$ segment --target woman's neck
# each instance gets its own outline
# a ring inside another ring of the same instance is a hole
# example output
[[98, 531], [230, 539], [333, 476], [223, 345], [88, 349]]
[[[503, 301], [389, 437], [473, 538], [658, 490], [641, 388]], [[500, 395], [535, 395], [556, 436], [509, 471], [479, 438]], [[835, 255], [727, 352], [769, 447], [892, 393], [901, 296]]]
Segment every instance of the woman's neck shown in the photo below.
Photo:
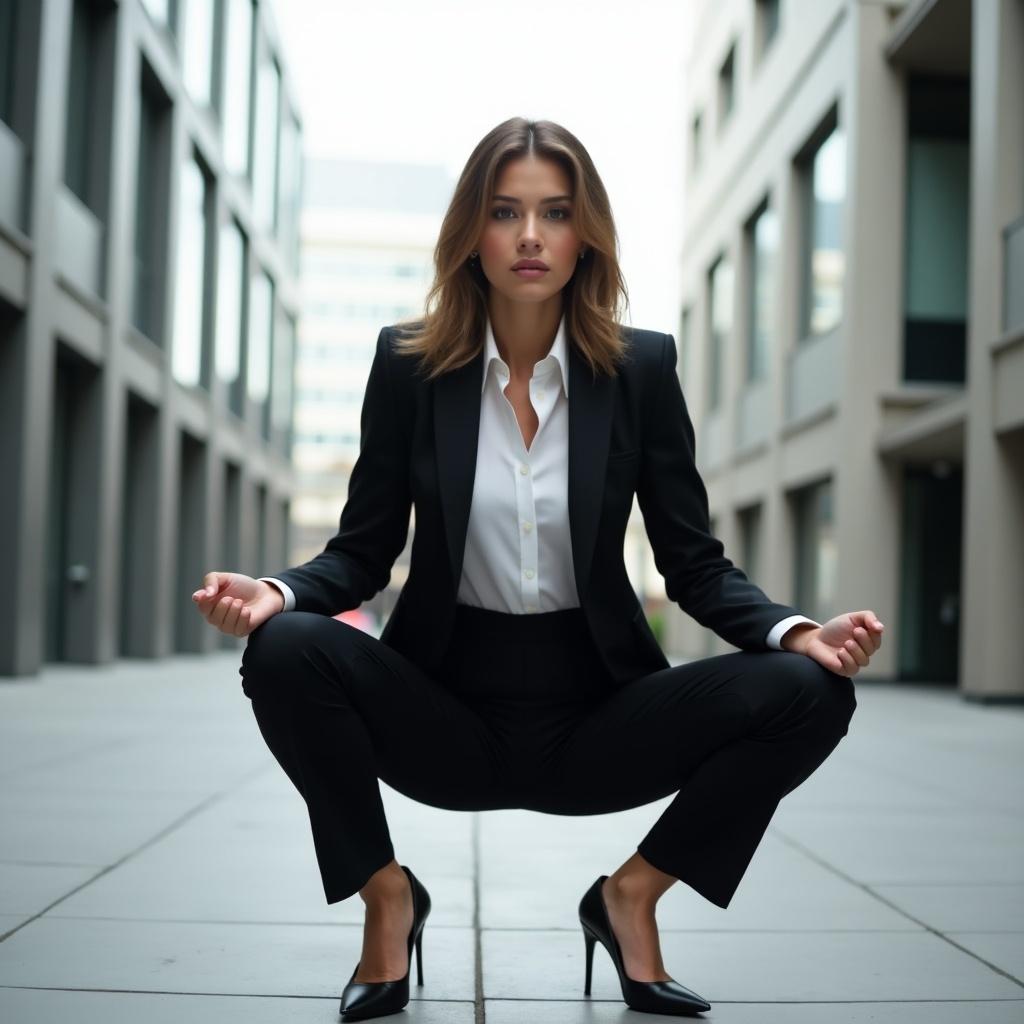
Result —
[[530, 378], [535, 364], [547, 356], [551, 349], [563, 314], [561, 296], [557, 295], [550, 300], [538, 303], [512, 303], [499, 296], [492, 296], [489, 306], [489, 317], [497, 348], [509, 368], [513, 380]]

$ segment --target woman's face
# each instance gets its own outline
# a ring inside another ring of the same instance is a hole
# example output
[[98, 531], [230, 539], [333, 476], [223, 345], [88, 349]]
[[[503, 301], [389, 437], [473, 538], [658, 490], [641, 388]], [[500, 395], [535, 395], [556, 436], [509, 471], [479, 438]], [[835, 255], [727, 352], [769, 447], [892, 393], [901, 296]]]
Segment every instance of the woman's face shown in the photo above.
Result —
[[[529, 155], [508, 162], [498, 176], [489, 209], [487, 224], [477, 244], [482, 270], [493, 288], [510, 301], [538, 303], [557, 295], [573, 275], [583, 246], [574, 226], [571, 181], [560, 165], [546, 158]], [[548, 269], [531, 273], [517, 272], [513, 267], [522, 259], [540, 260]]]

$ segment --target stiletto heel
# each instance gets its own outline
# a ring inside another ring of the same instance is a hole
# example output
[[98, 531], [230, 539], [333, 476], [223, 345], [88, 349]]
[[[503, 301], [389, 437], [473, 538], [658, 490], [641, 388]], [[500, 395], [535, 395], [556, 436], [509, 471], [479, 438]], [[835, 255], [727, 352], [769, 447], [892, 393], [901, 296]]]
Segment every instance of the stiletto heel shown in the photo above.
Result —
[[422, 961], [422, 933], [425, 921], [431, 909], [431, 900], [428, 892], [407, 866], [401, 865], [408, 878], [412, 890], [413, 906], [413, 921], [407, 942], [408, 960], [406, 973], [401, 979], [378, 982], [357, 982], [353, 980], [359, 968], [358, 963], [343, 991], [340, 1004], [340, 1013], [344, 1021], [360, 1020], [395, 1013], [403, 1009], [410, 1000], [409, 983], [412, 964], [412, 953], [415, 945], [417, 970], [417, 984], [423, 986]]
[[617, 972], [624, 1000], [630, 1008], [642, 1012], [686, 1016], [709, 1010], [711, 1006], [703, 997], [672, 980], [648, 982], [640, 982], [629, 978], [625, 971], [620, 947], [612, 929], [602, 894], [603, 883], [608, 876], [602, 874], [584, 895], [579, 906], [579, 916], [586, 944], [586, 975], [585, 994], [590, 995], [594, 943], [599, 940], [607, 950]]
[[584, 994], [589, 996], [591, 994], [592, 972], [593, 955], [596, 938], [584, 927], [586, 965]]

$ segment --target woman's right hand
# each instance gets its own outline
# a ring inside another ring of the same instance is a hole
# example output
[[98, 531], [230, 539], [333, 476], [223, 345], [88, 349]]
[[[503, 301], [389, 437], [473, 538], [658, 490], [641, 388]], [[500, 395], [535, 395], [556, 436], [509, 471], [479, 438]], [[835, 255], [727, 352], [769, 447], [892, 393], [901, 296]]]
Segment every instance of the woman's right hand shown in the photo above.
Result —
[[239, 573], [225, 572], [208, 572], [203, 579], [203, 586], [192, 595], [192, 599], [207, 622], [224, 633], [238, 637], [246, 636], [274, 615], [284, 610], [284, 597], [278, 589], [270, 584]]

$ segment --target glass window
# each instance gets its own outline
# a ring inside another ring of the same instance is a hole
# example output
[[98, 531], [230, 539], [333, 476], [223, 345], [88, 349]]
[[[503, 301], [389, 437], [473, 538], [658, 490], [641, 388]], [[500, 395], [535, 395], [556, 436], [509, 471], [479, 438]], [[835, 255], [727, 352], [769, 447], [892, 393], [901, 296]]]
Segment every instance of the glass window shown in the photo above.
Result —
[[207, 179], [193, 158], [182, 167], [180, 185], [179, 231], [175, 288], [174, 333], [172, 359], [172, 370], [175, 378], [184, 385], [194, 386], [204, 383], [203, 363], [205, 262], [208, 218]]
[[253, 183], [255, 215], [258, 224], [265, 230], [273, 230], [276, 226], [276, 205], [279, 126], [280, 72], [272, 58], [267, 56], [260, 62], [257, 85], [257, 96], [254, 150], [254, 179]]
[[735, 54], [736, 47], [734, 43], [729, 50], [727, 56], [720, 69], [718, 77], [718, 97], [719, 101], [718, 122], [720, 127], [726, 121], [734, 108], [736, 95]]
[[714, 410], [720, 406], [723, 395], [724, 355], [733, 324], [733, 293], [734, 277], [731, 261], [723, 254], [713, 266], [709, 275], [709, 318], [710, 334], [708, 378], [709, 409]]
[[904, 276], [904, 332], [903, 377], [907, 380], [936, 380], [960, 383], [965, 381], [968, 312], [970, 172], [970, 79], [912, 74], [907, 85], [908, 131], [905, 187]]
[[154, 75], [144, 63], [141, 79], [141, 94], [136, 183], [133, 310], [133, 321], [136, 327], [155, 342], [162, 343], [163, 281], [165, 272], [168, 193], [167, 179], [169, 155], [170, 104], [157, 83]]
[[111, 52], [113, 32], [113, 17], [108, 10], [88, 0], [75, 0], [72, 10], [65, 129], [64, 182], [101, 222], [106, 219], [107, 201], [105, 187], [108, 176], [112, 85]]
[[295, 321], [282, 310], [278, 315], [274, 338], [272, 411], [272, 424], [275, 431], [287, 436], [291, 426], [295, 337]]
[[844, 258], [842, 227], [846, 189], [846, 149], [844, 133], [836, 126], [818, 147], [811, 158], [805, 181], [806, 238], [803, 255], [804, 298], [802, 312], [802, 340], [829, 332], [840, 323], [842, 316], [842, 293], [844, 277]]
[[281, 128], [281, 144], [278, 207], [280, 222], [279, 236], [283, 254], [288, 265], [294, 273], [298, 273], [298, 245], [301, 202], [301, 137], [298, 122], [290, 114], [283, 117]]
[[10, 127], [14, 119], [13, 115], [17, 48], [17, 34], [19, 30], [19, 0], [0, 0], [0, 118]]
[[746, 374], [749, 382], [760, 380], [767, 376], [771, 333], [774, 313], [775, 271], [779, 240], [778, 218], [775, 211], [766, 201], [749, 226], [747, 245], [750, 259], [748, 345]]
[[760, 578], [761, 566], [761, 505], [755, 505], [739, 511], [738, 516], [740, 535], [741, 561], [740, 566], [749, 579], [756, 582]]
[[176, 17], [177, 0], [142, 0], [142, 4], [153, 20], [173, 30]]
[[235, 174], [247, 175], [249, 167], [248, 161], [251, 83], [251, 64], [254, 20], [252, 0], [227, 0], [226, 39], [223, 82], [224, 94], [223, 142], [226, 166]]
[[245, 236], [235, 221], [231, 219], [221, 227], [219, 242], [216, 347], [215, 363], [217, 377], [229, 385], [229, 406], [238, 416], [243, 414], [242, 391], [240, 384], [242, 324], [245, 278]]
[[261, 270], [250, 281], [250, 293], [248, 335], [247, 384], [249, 399], [261, 405], [268, 398], [270, 381], [270, 361], [273, 320], [273, 287], [270, 277]]
[[757, 42], [757, 51], [760, 59], [770, 46], [778, 31], [780, 16], [780, 0], [757, 0], [756, 21], [755, 31]]
[[822, 622], [836, 614], [838, 555], [834, 528], [832, 484], [830, 479], [798, 491], [795, 496], [795, 514], [796, 598], [794, 605], [810, 617]]
[[65, 146], [65, 180], [69, 188], [84, 202], [88, 204], [90, 189], [89, 111], [94, 101], [93, 88], [95, 69], [95, 13], [91, 6], [81, 0], [76, 1], [73, 8], [70, 47], [70, 59]]
[[211, 99], [213, 43], [215, 28], [215, 0], [186, 0], [183, 55], [184, 63], [184, 81], [190, 95], [197, 105], [210, 106]]

